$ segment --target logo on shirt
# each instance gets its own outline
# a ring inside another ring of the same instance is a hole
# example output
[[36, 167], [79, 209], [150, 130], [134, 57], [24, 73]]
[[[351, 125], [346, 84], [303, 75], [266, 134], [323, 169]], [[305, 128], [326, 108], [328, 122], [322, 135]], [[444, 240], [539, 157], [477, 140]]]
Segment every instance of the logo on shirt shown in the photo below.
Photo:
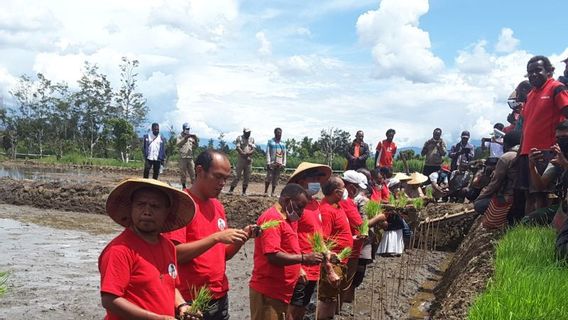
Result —
[[177, 278], [177, 270], [175, 264], [171, 263], [168, 266], [168, 273], [173, 279]]
[[218, 229], [222, 231], [226, 228], [226, 223], [224, 219], [220, 218], [219, 218], [217, 223], [218, 225]]

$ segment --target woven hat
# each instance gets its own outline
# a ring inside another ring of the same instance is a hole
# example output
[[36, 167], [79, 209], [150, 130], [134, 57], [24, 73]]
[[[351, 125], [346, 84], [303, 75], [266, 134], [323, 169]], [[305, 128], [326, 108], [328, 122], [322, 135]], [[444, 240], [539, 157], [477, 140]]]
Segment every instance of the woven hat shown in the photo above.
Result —
[[403, 181], [410, 180], [411, 178], [411, 177], [401, 172], [397, 172], [392, 178], [397, 180], [399, 181]]
[[345, 182], [346, 182], [358, 185], [361, 189], [366, 189], [368, 184], [367, 177], [363, 174], [354, 170], [347, 170], [342, 174], [341, 179]]
[[130, 227], [132, 223], [131, 214], [132, 204], [131, 199], [133, 192], [139, 189], [147, 187], [161, 190], [169, 197], [170, 203], [170, 211], [162, 227], [161, 232], [169, 232], [186, 226], [192, 219], [195, 213], [195, 204], [192, 198], [186, 193], [174, 188], [163, 182], [154, 179], [132, 178], [123, 181], [111, 191], [106, 202], [106, 212], [117, 223], [124, 227]]
[[413, 172], [410, 176], [411, 179], [407, 181], [407, 184], [421, 184], [427, 181], [428, 179], [428, 177], [422, 174], [417, 172]]
[[305, 177], [318, 176], [320, 177], [320, 183], [327, 181], [331, 175], [332, 171], [330, 167], [326, 165], [307, 162], [301, 162], [298, 166], [289, 179], [287, 183], [297, 183], [297, 181]]

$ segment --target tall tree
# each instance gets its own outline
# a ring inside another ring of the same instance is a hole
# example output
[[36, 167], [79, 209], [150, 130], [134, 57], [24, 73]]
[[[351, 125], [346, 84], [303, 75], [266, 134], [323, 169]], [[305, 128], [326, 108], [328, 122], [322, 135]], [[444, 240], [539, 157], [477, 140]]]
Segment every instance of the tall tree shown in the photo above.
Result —
[[135, 132], [134, 128], [130, 122], [125, 119], [121, 118], [117, 119], [116, 118], [110, 120], [109, 124], [112, 129], [112, 139], [115, 149], [120, 156], [122, 161], [128, 163], [133, 146], [137, 141]]
[[321, 132], [320, 137], [317, 143], [319, 148], [322, 152], [324, 154], [326, 163], [330, 166], [332, 165], [334, 156], [338, 154], [345, 154], [350, 143], [350, 134], [343, 130], [331, 127], [332, 128], [324, 129]]
[[230, 150], [229, 151], [229, 147], [225, 139], [225, 134], [226, 133], [222, 132], [219, 134], [218, 141], [218, 150], [228, 154]]
[[115, 93], [114, 97], [118, 115], [132, 124], [134, 128], [139, 128], [146, 118], [148, 108], [146, 104], [146, 100], [141, 92], [137, 92], [137, 80], [138, 74], [136, 71], [139, 65], [139, 60], [130, 60], [126, 57], [122, 57], [122, 62], [119, 67], [121, 71], [121, 85], [119, 90]]
[[107, 76], [99, 72], [98, 66], [85, 62], [83, 74], [79, 82], [79, 91], [76, 95], [75, 104], [81, 114], [80, 131], [85, 151], [88, 151], [89, 156], [93, 157], [95, 147], [99, 142], [102, 136], [104, 127], [115, 114], [115, 108], [112, 107], [112, 89], [110, 83], [107, 79]]

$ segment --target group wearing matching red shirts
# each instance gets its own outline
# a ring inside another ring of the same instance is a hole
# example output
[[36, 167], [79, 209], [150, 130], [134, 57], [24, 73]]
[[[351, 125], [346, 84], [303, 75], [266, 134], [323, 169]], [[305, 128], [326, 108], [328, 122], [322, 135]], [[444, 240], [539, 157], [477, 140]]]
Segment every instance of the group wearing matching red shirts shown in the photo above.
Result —
[[[229, 229], [223, 207], [217, 198], [230, 174], [230, 165], [225, 155], [209, 149], [196, 158], [196, 179], [190, 190], [181, 192], [155, 180], [146, 183], [160, 184], [160, 190], [151, 193], [142, 186], [142, 191], [125, 193], [120, 191], [121, 197], [112, 192], [108, 201], [118, 207], [108, 210], [110, 216], [127, 229], [103, 250], [99, 261], [101, 276], [101, 294], [108, 319], [125, 319], [135, 317], [151, 319], [173, 319], [177, 315], [186, 313], [188, 319], [229, 319], [227, 294], [229, 285], [225, 271], [226, 263], [249, 238], [255, 237], [254, 265], [250, 285], [251, 320], [302, 319], [319, 281], [320, 314], [318, 318], [334, 318], [336, 298], [349, 288], [352, 275], [347, 263], [358, 258], [356, 232], [362, 220], [350, 196], [349, 177], [331, 177], [331, 168], [321, 164], [302, 163], [294, 173], [283, 190], [278, 202], [263, 213], [256, 222], [258, 226], [267, 221], [278, 221], [277, 226], [261, 231], [257, 236], [254, 225], [241, 229]], [[197, 314], [187, 314], [196, 290], [202, 287], [208, 288], [213, 298], [206, 310]], [[326, 240], [333, 240], [336, 245], [329, 254], [314, 253], [310, 241], [315, 233], [321, 233]], [[337, 261], [336, 254], [346, 247], [353, 248], [354, 255], [344, 261]], [[157, 198], [164, 203], [140, 203], [138, 194], [153, 201]], [[323, 190], [325, 198], [320, 202], [311, 197]], [[134, 217], [139, 206], [143, 217], [137, 221]], [[163, 228], [159, 223], [163, 221], [175, 221]], [[143, 231], [153, 226], [150, 238]], [[161, 207], [167, 219], [159, 218]], [[130, 204], [119, 209], [117, 203]]]

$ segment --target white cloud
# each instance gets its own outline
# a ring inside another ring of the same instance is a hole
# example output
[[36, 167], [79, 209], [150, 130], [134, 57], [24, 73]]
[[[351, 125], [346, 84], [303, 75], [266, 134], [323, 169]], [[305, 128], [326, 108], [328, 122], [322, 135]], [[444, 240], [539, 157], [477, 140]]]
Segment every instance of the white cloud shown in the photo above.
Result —
[[429, 33], [419, 28], [419, 18], [429, 11], [428, 0], [407, 0], [403, 1], [393, 0], [382, 0], [377, 10], [371, 10], [361, 15], [357, 22], [357, 31], [362, 43], [372, 46], [372, 54], [377, 67], [376, 76], [382, 78], [401, 76], [413, 81], [422, 82], [433, 81], [444, 66], [443, 61], [432, 53]]
[[491, 71], [494, 66], [493, 61], [493, 57], [485, 50], [488, 41], [482, 40], [477, 43], [471, 46], [468, 49], [460, 51], [458, 56], [455, 58], [456, 65], [461, 72], [468, 73], [481, 74], [485, 74]]
[[259, 44], [258, 53], [261, 55], [269, 55], [272, 53], [272, 49], [270, 41], [267, 38], [265, 33], [263, 32], [257, 32], [256, 34], [256, 38]]
[[513, 30], [509, 28], [502, 28], [499, 37], [497, 44], [496, 43], [495, 48], [497, 52], [501, 52], [508, 53], [513, 51], [516, 50], [517, 46], [519, 45], [520, 41], [513, 36]]

